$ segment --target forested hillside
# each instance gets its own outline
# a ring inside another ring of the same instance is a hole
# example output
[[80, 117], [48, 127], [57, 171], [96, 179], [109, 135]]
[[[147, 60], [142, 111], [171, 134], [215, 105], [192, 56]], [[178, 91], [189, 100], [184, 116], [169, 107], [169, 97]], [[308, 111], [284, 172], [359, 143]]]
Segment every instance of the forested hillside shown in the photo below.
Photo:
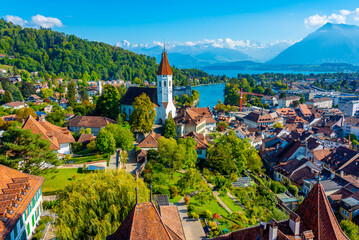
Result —
[[[69, 35], [47, 29], [41, 29], [23, 28], [20, 26], [0, 19], [0, 54], [4, 54], [8, 56], [15, 56], [15, 59], [5, 58], [0, 59], [0, 63], [15, 66], [20, 69], [25, 69], [31, 72], [38, 71], [41, 78], [46, 73], [51, 75], [55, 74], [63, 78], [75, 78], [80, 79], [85, 72], [89, 73], [94, 78], [100, 78], [105, 81], [110, 78], [115, 79], [123, 79], [140, 83], [144, 81], [155, 82], [157, 66], [155, 58], [143, 55], [136, 54], [130, 51], [107, 44], [94, 41], [90, 41], [79, 38], [73, 35]], [[189, 77], [192, 76], [198, 77], [202, 83], [213, 82], [218, 82], [220, 78], [211, 76], [204, 72], [199, 70], [181, 70], [173, 67], [174, 77], [174, 83], [177, 85], [185, 85], [189, 84]]]

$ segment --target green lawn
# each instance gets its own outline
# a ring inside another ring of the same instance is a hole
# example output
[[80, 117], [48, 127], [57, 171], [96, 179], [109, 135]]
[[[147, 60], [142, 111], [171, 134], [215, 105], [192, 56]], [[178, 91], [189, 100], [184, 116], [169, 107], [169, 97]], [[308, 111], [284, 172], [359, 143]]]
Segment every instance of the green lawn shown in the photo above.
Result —
[[75, 161], [75, 164], [79, 164], [88, 162], [99, 161], [105, 160], [107, 159], [102, 156], [104, 155], [91, 155], [93, 156], [78, 157], [74, 157], [69, 160], [70, 161]]
[[168, 184], [167, 184], [168, 186], [177, 185], [177, 182], [182, 178], [184, 174], [183, 174], [180, 172], [175, 172], [173, 176], [173, 179], [171, 175], [168, 176]]
[[179, 202], [179, 200], [184, 196], [178, 195], [174, 198], [171, 198], [169, 199], [170, 203], [175, 203]]
[[227, 195], [223, 196], [219, 196], [222, 201], [234, 212], [239, 212], [239, 211], [243, 213], [244, 213], [244, 212], [243, 208], [236, 203]]
[[190, 204], [191, 202], [197, 209], [202, 210], [207, 210], [211, 211], [212, 214], [217, 213], [220, 215], [225, 216], [229, 215], [228, 214], [228, 212], [223, 208], [213, 199], [208, 202], [204, 203], [201, 207], [201, 205], [193, 196], [190, 200]]
[[6, 65], [0, 64], [0, 69], [5, 69], [6, 71], [9, 67], [12, 72], [13, 66]]
[[68, 184], [74, 179], [71, 178], [75, 175], [79, 175], [77, 176], [80, 177], [84, 174], [81, 173], [81, 169], [57, 169], [56, 172], [52, 173], [48, 173], [44, 175], [45, 179], [44, 184], [43, 182], [42, 189], [43, 193], [56, 191], [64, 189], [64, 187]]

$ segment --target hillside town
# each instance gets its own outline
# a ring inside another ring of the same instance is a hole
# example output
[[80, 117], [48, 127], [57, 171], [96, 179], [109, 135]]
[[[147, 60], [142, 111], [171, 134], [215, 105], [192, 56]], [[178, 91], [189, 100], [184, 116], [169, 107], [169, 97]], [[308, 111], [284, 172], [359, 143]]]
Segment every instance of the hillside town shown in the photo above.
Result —
[[[261, 239], [265, 240], [288, 239], [317, 240], [354, 239], [348, 236], [356, 236], [359, 222], [359, 95], [325, 90], [314, 85], [316, 79], [282, 80], [292, 87], [283, 90], [272, 87], [276, 92], [271, 95], [240, 91], [237, 105], [227, 106], [220, 101], [216, 106], [198, 107], [201, 96], [190, 86], [174, 86], [173, 73], [166, 51], [163, 51], [156, 75], [156, 82], [143, 81], [139, 84], [123, 80], [98, 80], [85, 73], [82, 79], [65, 80], [61, 78], [38, 79], [38, 72], [27, 73], [17, 69], [1, 69], [0, 150], [0, 239], [182, 239]], [[249, 98], [246, 94], [255, 96], [261, 107]], [[191, 82], [199, 80], [190, 76]]]

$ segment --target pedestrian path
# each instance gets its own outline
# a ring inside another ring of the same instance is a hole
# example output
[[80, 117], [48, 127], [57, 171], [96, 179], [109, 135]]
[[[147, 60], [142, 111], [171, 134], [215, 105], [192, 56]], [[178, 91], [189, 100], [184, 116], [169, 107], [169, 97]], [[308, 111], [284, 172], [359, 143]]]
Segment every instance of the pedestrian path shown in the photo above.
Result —
[[188, 218], [187, 207], [184, 202], [184, 198], [182, 198], [179, 202], [174, 204], [177, 206], [181, 221], [186, 240], [196, 240], [207, 239], [203, 228], [199, 219], [196, 220]]
[[231, 214], [232, 213], [234, 212], [221, 200], [219, 196], [219, 192], [215, 190], [214, 189], [214, 185], [208, 182], [206, 178], [205, 179], [203, 175], [202, 177], [208, 185], [211, 188], [214, 195], [217, 200], [224, 209], [227, 209], [225, 210]]

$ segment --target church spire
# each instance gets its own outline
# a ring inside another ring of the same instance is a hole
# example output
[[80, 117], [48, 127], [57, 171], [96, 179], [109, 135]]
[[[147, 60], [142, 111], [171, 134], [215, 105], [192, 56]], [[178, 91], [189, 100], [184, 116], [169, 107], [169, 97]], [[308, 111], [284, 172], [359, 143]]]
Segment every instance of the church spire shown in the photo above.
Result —
[[173, 75], [170, 64], [169, 63], [167, 56], [167, 53], [165, 48], [165, 44], [164, 43], [164, 48], [162, 53], [162, 57], [157, 73], [157, 75]]

